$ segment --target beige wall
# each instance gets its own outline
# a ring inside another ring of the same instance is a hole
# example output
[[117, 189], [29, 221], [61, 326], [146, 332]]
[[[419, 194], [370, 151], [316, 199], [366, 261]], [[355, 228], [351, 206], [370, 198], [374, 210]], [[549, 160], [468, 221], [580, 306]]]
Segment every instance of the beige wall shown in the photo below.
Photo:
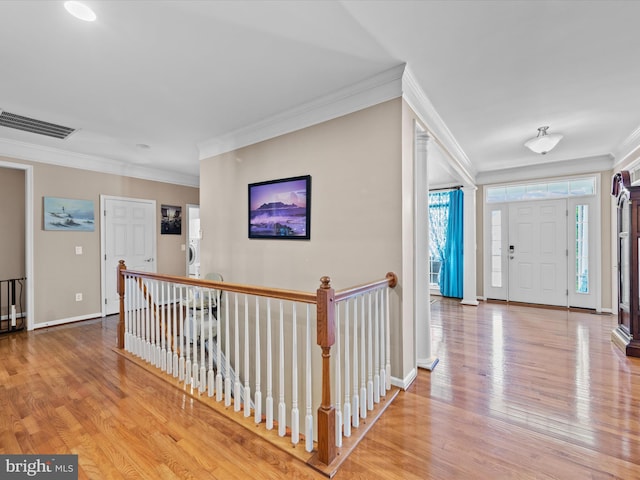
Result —
[[[330, 275], [334, 288], [339, 289], [384, 277], [386, 272], [393, 271], [402, 277], [402, 193], [401, 138], [402, 100], [396, 99], [339, 118], [205, 160], [201, 164], [201, 226], [203, 233], [201, 259], [202, 272], [219, 271], [227, 281], [309, 291], [316, 291], [321, 276]], [[249, 240], [247, 229], [248, 204], [246, 185], [250, 183], [308, 174], [312, 176], [311, 201], [311, 239], [307, 241], [287, 240]], [[392, 333], [393, 351], [403, 355], [401, 325], [394, 325]], [[400, 308], [403, 289], [402, 282], [393, 293], [395, 308]], [[393, 376], [403, 376], [404, 367], [394, 358]]]
[[[199, 189], [78, 169], [12, 159], [5, 159], [10, 162], [33, 165], [34, 241], [34, 278], [30, 279], [33, 283], [35, 299], [35, 324], [63, 321], [101, 313], [100, 224], [99, 218], [100, 194], [106, 195], [156, 200], [158, 225], [157, 246], [157, 267], [159, 272], [180, 275], [186, 275], [186, 254], [181, 249], [181, 245], [186, 243], [186, 226], [183, 225], [182, 235], [159, 235], [160, 204], [181, 205], [184, 213], [187, 203], [197, 204], [199, 200]], [[43, 196], [91, 200], [94, 202], [96, 224], [94, 232], [43, 231]], [[75, 246], [83, 246], [83, 255], [75, 255]], [[75, 293], [83, 293], [83, 302], [75, 302]]]
[[25, 276], [25, 174], [23, 170], [0, 167], [0, 217], [2, 221], [2, 228], [0, 228], [0, 280], [15, 278], [21, 278]]

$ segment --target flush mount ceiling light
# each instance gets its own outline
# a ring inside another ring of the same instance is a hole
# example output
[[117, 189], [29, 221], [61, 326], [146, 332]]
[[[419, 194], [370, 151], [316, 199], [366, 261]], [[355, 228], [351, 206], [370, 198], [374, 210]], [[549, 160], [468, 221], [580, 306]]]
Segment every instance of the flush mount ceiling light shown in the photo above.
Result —
[[524, 145], [534, 152], [544, 155], [553, 149], [564, 136], [560, 134], [551, 134], [547, 133], [549, 126], [538, 127], [538, 133], [537, 137], [528, 140]]
[[96, 20], [96, 15], [91, 8], [84, 4], [80, 2], [76, 1], [66, 1], [64, 4], [65, 9], [73, 16], [84, 21], [91, 22]]

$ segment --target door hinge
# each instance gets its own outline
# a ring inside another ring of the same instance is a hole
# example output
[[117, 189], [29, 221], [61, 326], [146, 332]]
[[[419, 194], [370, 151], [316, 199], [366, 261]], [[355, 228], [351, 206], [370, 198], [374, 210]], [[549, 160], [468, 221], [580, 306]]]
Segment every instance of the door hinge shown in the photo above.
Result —
[[104, 303], [106, 306], [108, 302], [106, 298], [104, 299]]
[[569, 292], [567, 288], [566, 293], [566, 295], [567, 297]]

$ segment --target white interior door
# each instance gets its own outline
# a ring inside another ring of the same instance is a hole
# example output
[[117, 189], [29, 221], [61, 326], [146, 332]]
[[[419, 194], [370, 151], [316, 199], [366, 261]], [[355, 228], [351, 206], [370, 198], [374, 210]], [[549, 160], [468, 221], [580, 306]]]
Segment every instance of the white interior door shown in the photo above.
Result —
[[507, 249], [509, 268], [509, 290], [508, 295], [510, 301], [552, 305], [567, 306], [568, 299], [567, 282], [567, 200], [555, 200], [511, 203], [509, 207], [509, 238]]
[[102, 281], [103, 315], [113, 314], [119, 312], [119, 297], [117, 293], [117, 272], [119, 260], [124, 260], [128, 269], [141, 271], [156, 272], [156, 206], [155, 201], [101, 196], [102, 226], [102, 258], [104, 263], [102, 267], [103, 277]]

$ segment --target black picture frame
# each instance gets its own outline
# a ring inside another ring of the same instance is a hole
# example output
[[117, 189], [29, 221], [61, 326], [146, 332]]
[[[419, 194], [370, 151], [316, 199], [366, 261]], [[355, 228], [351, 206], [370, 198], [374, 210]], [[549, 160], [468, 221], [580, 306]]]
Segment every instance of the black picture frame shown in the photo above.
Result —
[[181, 235], [182, 213], [182, 207], [162, 204], [161, 207], [161, 235]]
[[299, 176], [248, 184], [248, 238], [253, 239], [310, 240], [311, 188], [311, 175]]

